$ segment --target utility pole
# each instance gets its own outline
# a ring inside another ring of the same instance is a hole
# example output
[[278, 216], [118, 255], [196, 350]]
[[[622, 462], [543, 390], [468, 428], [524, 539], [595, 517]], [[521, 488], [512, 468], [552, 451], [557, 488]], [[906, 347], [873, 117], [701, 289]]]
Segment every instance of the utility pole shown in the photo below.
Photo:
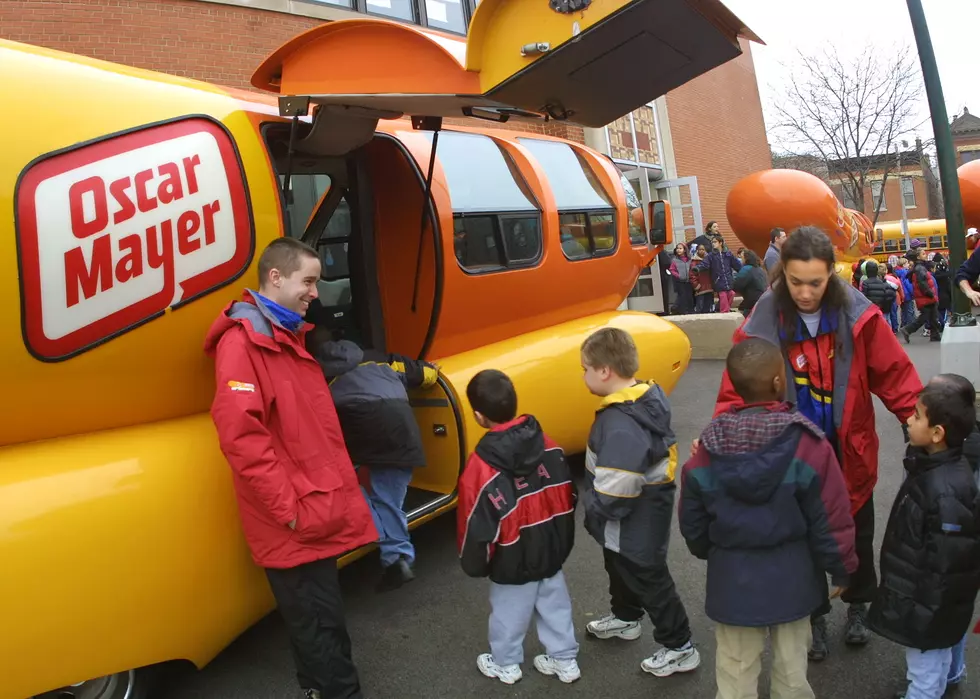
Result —
[[[966, 258], [964, 216], [955, 160], [955, 153], [937, 64], [921, 0], [907, 0], [911, 22], [918, 50], [934, 131], [938, 165], [943, 192], [950, 257], [949, 263], [953, 275]], [[956, 284], [952, 284], [953, 312], [942, 338], [940, 364], [943, 373], [957, 373], [969, 379], [976, 388], [980, 388], [980, 329], [970, 311], [970, 303]]]
[[[943, 192], [950, 257], [949, 263], [952, 270], [958, 269], [966, 258], [964, 221], [961, 196], [956, 169], [955, 154], [938, 68], [921, 0], [907, 0], [911, 22], [917, 46], [934, 131], [938, 164]], [[957, 287], [953, 285], [954, 314], [949, 326], [974, 325], [968, 300]]]

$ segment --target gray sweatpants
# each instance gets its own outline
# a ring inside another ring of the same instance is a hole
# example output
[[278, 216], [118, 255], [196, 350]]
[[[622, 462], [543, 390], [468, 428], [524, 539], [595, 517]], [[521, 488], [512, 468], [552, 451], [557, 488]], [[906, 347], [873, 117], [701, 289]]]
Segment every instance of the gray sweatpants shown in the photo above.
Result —
[[559, 571], [556, 575], [546, 579], [521, 585], [503, 585], [490, 582], [491, 613], [489, 623], [489, 642], [494, 662], [502, 666], [523, 663], [523, 642], [533, 616], [536, 623], [537, 634], [548, 655], [557, 659], [576, 659], [579, 646], [575, 638], [570, 598], [563, 572]]

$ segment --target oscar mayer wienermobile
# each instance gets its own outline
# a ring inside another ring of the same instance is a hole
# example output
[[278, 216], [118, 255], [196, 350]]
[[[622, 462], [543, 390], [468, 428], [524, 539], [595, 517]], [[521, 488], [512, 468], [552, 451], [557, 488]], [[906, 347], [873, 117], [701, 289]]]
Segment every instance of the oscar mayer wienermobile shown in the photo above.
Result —
[[206, 329], [223, 306], [255, 282], [255, 253], [278, 235], [298, 236], [321, 250], [323, 318], [368, 345], [440, 362], [439, 387], [413, 397], [430, 465], [417, 473], [409, 503], [414, 526], [453, 507], [455, 484], [465, 455], [479, 436], [462, 391], [472, 374], [490, 365], [511, 373], [523, 402], [569, 452], [583, 449], [594, 401], [581, 384], [578, 346], [588, 332], [611, 323], [635, 334], [645, 374], [671, 389], [687, 366], [691, 347], [682, 332], [656, 316], [617, 311], [641, 269], [670, 237], [669, 209], [661, 202], [639, 212], [611, 161], [577, 143], [490, 128], [443, 126], [441, 117], [563, 119], [599, 127], [741, 53], [738, 36], [751, 34], [718, 0], [482, 0], [465, 41], [389, 21], [361, 19], [326, 24], [288, 41], [257, 69], [252, 82], [275, 99], [8, 42], [0, 42], [0, 100], [22, 105], [43, 94], [47, 109], [0, 111], [0, 287], [6, 300], [0, 366], [6, 408], [0, 424], [0, 659], [0, 698], [142, 699], [151, 685], [154, 669], [176, 661], [204, 665], [273, 606], [265, 578], [252, 564], [241, 536], [228, 473], [207, 411], [213, 392], [213, 368], [201, 350]]
[[[877, 230], [863, 213], [844, 207], [827, 184], [812, 174], [792, 169], [773, 169], [753, 173], [739, 180], [729, 193], [726, 204], [726, 213], [733, 230], [741, 242], [761, 255], [769, 245], [769, 231], [776, 226], [790, 231], [802, 225], [815, 225], [828, 234], [837, 252], [838, 273], [850, 282], [852, 263], [873, 256], [886, 261], [888, 255], [905, 251], [904, 239], [894, 250], [879, 254], [875, 247], [879, 240]], [[980, 226], [980, 160], [961, 165], [958, 171], [966, 228]], [[945, 221], [918, 223], [922, 230], [929, 231], [933, 224], [942, 223], [942, 228], [931, 231], [933, 236], [945, 236]], [[945, 247], [940, 243], [935, 249]]]

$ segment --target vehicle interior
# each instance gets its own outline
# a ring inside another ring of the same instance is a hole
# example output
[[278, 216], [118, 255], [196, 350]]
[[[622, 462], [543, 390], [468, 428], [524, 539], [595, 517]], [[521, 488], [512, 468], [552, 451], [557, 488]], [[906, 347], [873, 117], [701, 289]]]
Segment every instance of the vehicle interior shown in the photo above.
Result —
[[[272, 123], [264, 125], [263, 132], [281, 187], [289, 179], [283, 205], [286, 234], [313, 246], [320, 254], [319, 307], [312, 306], [307, 319], [336, 339], [347, 339], [376, 354], [395, 352], [414, 358], [421, 356], [429, 318], [435, 301], [434, 270], [436, 263], [432, 238], [420, 234], [424, 182], [414, 163], [395, 140], [381, 133], [347, 156], [318, 156], [296, 151], [290, 156], [290, 124]], [[449, 389], [440, 378], [440, 384], [432, 389], [411, 392], [410, 398], [421, 431], [426, 455], [426, 468], [417, 469], [404, 504], [411, 524], [451, 501], [464, 460], [461, 415]], [[401, 324], [386, 324], [386, 312], [405, 315], [393, 298], [403, 304], [418, 282], [417, 315]], [[415, 277], [416, 273], [428, 279], [428, 284]], [[383, 172], [385, 177], [372, 177], [375, 172]]]

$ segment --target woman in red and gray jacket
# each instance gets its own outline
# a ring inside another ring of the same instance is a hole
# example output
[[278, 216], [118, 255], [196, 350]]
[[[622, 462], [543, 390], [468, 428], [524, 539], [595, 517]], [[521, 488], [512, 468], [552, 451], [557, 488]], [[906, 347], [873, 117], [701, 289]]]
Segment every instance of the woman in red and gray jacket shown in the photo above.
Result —
[[692, 246], [692, 255], [689, 267], [689, 276], [695, 295], [695, 309], [697, 313], [711, 313], [714, 302], [714, 292], [711, 281], [711, 273], [707, 270], [702, 270], [699, 266], [708, 255], [708, 251], [704, 245]]
[[[793, 232], [782, 247], [780, 265], [771, 289], [760, 298], [752, 314], [733, 336], [735, 344], [749, 337], [761, 337], [783, 348], [789, 374], [787, 399], [824, 432], [838, 455], [850, 497], [855, 526], [859, 567], [842, 599], [849, 604], [845, 641], [851, 645], [863, 645], [871, 638], [865, 622], [867, 607], [877, 588], [874, 560], [874, 518], [873, 491], [877, 481], [879, 443], [872, 394], [877, 395], [903, 425], [912, 413], [922, 385], [915, 368], [881, 314], [860, 292], [836, 276], [834, 249], [828, 237], [817, 228], [803, 227]], [[813, 640], [810, 660], [823, 660], [828, 655], [825, 616], [830, 610], [826, 581], [823, 577], [824, 601], [812, 614]], [[725, 372], [717, 400], [715, 416], [742, 402]]]

